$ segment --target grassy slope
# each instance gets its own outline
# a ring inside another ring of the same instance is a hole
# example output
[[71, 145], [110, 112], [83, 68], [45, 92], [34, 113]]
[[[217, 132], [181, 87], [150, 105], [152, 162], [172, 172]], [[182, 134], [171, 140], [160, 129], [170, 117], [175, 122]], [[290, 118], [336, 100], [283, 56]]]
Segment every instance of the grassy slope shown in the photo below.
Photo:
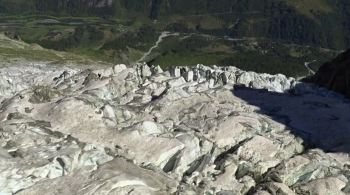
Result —
[[51, 50], [44, 49], [36, 44], [27, 44], [21, 41], [12, 40], [7, 37], [0, 32], [0, 62], [1, 66], [9, 66], [15, 64], [21, 64], [23, 65], [32, 62], [44, 62], [49, 64], [66, 65], [108, 65], [107, 63], [99, 62], [90, 58], [90, 57], [86, 56], [74, 55], [76, 54], [65, 52], [59, 52]]
[[307, 16], [310, 18], [315, 19], [314, 13], [320, 12], [329, 13], [333, 13], [333, 9], [331, 4], [330, 6], [325, 0], [284, 0], [288, 6], [294, 6], [298, 12]]

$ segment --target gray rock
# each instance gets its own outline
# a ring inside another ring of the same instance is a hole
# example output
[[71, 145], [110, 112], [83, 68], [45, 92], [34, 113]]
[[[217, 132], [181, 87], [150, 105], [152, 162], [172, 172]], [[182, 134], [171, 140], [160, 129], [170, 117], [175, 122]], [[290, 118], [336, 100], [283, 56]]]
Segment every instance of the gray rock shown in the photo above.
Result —
[[252, 195], [271, 195], [271, 194], [265, 191], [260, 191], [260, 190], [256, 192]]
[[179, 78], [175, 78], [169, 81], [168, 83], [169, 87], [177, 87], [185, 83], [186, 82], [184, 78], [182, 77], [177, 77]]
[[113, 68], [114, 74], [118, 74], [118, 73], [122, 72], [122, 71], [127, 69], [126, 65], [122, 64], [117, 64], [119, 65], [115, 65]]
[[[254, 173], [254, 179], [258, 180], [262, 179], [262, 175], [267, 172], [270, 168], [274, 167], [282, 162], [282, 160], [287, 159], [294, 155], [294, 153], [285, 151], [285, 147], [287, 146], [283, 146], [283, 143], [278, 143], [277, 139], [275, 141], [261, 136], [254, 136], [253, 138], [241, 146], [238, 150], [238, 155], [240, 159], [248, 162], [252, 164], [251, 169], [246, 171]], [[302, 148], [300, 144], [300, 151], [298, 152], [302, 152]]]
[[187, 82], [192, 82], [194, 79], [194, 75], [193, 71], [189, 71], [187, 72], [182, 75], [185, 79]]
[[173, 77], [180, 77], [181, 75], [180, 68], [176, 67], [172, 68], [170, 70], [170, 75]]
[[[298, 96], [283, 93], [294, 87], [293, 79], [280, 75], [259, 74], [245, 71], [232, 67], [203, 66], [172, 68], [164, 72], [158, 66], [149, 68], [146, 64], [137, 64], [133, 69], [122, 65], [93, 70], [38, 65], [31, 67], [13, 67], [0, 70], [0, 194], [101, 194], [105, 193], [114, 194], [227, 194], [340, 194], [349, 192], [349, 158], [346, 152], [324, 153], [322, 149], [330, 151], [350, 151], [347, 138], [342, 133], [350, 124], [348, 117], [350, 105], [313, 86], [296, 84], [294, 90]], [[304, 151], [304, 143], [312, 143], [317, 148]], [[234, 87], [240, 84], [245, 87]]]
[[159, 65], [156, 66], [151, 68], [152, 74], [156, 74], [164, 72], [163, 71]]
[[322, 178], [336, 174], [341, 173], [341, 165], [339, 164], [323, 152], [319, 150], [310, 150], [303, 156], [297, 156], [293, 158], [287, 160], [278, 167], [280, 171], [275, 175], [274, 179], [284, 183], [289, 186], [291, 186], [298, 182], [304, 182], [315, 179]]
[[295, 195], [298, 193], [296, 193], [292, 190], [286, 185], [282, 183], [273, 182], [269, 182], [269, 183], [264, 184], [266, 189], [273, 194], [288, 195]]
[[18, 193], [19, 195], [30, 194], [72, 194], [103, 194], [107, 192], [110, 194], [127, 194], [131, 192], [136, 195], [139, 194], [151, 194], [149, 195], [158, 194], [169, 194], [176, 190], [177, 182], [163, 175], [153, 171], [142, 169], [135, 165], [120, 158], [113, 159], [114, 160], [104, 164], [94, 171], [90, 170], [80, 170], [71, 175], [41, 182], [34, 186]]
[[141, 65], [142, 78], [143, 77], [148, 77], [152, 75], [152, 74], [151, 70], [147, 64], [145, 64]]
[[297, 184], [296, 186], [293, 186], [294, 191], [298, 194], [324, 194], [341, 195], [345, 195], [345, 194], [342, 190], [346, 185], [347, 181], [342, 181], [347, 178], [344, 178], [344, 179], [333, 176], [334, 177], [329, 177], [321, 179], [318, 179], [312, 180], [306, 183]]

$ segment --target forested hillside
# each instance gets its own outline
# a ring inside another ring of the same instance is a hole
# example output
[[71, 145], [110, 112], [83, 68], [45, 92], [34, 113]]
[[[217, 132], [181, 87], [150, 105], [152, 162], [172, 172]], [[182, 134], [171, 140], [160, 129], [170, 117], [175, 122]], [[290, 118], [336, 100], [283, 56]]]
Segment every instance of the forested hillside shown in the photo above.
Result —
[[113, 0], [0, 0], [0, 13], [11, 14], [37, 13], [42, 13], [53, 14], [58, 16], [69, 15], [73, 16], [94, 15], [112, 15], [116, 14], [117, 9], [113, 6], [118, 4], [114, 3], [112, 4]]
[[[329, 61], [342, 50], [350, 48], [350, 3], [346, 0], [0, 0], [0, 32], [9, 35], [13, 35], [28, 43], [38, 44], [45, 48], [73, 53], [78, 55], [87, 56], [95, 60], [106, 62], [132, 64], [141, 60], [151, 65], [160, 65], [164, 68], [171, 66], [192, 66], [197, 64], [229, 66], [235, 66], [248, 71], [263, 72], [272, 74], [281, 73], [288, 76], [301, 77], [311, 74], [305, 66], [305, 62], [315, 72], [325, 61]], [[164, 31], [169, 31], [171, 35], [163, 37], [162, 41], [158, 42]]]
[[[350, 16], [350, 2], [347, 0], [276, 0], [166, 0], [117, 0], [0, 0], [0, 13], [12, 14], [35, 13], [48, 13], [60, 16], [112, 16], [128, 18], [133, 17], [140, 17], [140, 15], [168, 23], [178, 22], [185, 23], [200, 32], [218, 36], [230, 36], [234, 38], [241, 37], [260, 37], [285, 40], [298, 44], [311, 45], [343, 50], [350, 46], [350, 22], [348, 19]], [[209, 23], [214, 20], [216, 21], [214, 25]]]

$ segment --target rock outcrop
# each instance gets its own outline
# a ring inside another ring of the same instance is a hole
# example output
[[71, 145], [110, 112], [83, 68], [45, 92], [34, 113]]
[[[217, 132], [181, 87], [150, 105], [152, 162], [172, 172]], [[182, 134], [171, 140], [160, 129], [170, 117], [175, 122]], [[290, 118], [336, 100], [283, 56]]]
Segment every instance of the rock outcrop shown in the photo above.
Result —
[[21, 38], [18, 36], [20, 35], [18, 35], [13, 32], [6, 32], [4, 33], [8, 38], [16, 40], [21, 41]]
[[143, 63], [131, 68], [121, 65], [103, 69], [80, 69], [68, 68], [54, 69], [44, 66], [3, 68], [0, 75], [0, 194], [147, 194], [216, 194], [220, 195], [247, 194], [263, 195], [272, 194], [349, 194], [350, 160], [347, 154], [350, 150], [349, 139], [343, 133], [350, 127], [349, 104], [318, 92], [316, 87], [297, 83], [294, 79], [279, 75], [258, 74], [231, 67], [204, 66], [173, 68], [164, 71], [159, 67], [149, 67]]
[[320, 87], [324, 87], [327, 89], [332, 90], [336, 92], [344, 95], [348, 98], [350, 98], [350, 49], [340, 54], [334, 59], [330, 62], [327, 62], [322, 65], [318, 70], [314, 76], [310, 79], [310, 81], [320, 86]]

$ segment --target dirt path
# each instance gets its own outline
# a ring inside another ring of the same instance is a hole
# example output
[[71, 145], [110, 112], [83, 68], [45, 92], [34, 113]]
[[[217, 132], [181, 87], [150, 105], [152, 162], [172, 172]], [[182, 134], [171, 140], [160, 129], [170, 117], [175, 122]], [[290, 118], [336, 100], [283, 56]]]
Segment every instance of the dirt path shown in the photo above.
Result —
[[307, 69], [308, 69], [311, 74], [315, 74], [315, 70], [314, 72], [311, 68], [310, 69], [308, 65], [311, 63], [317, 61], [315, 60], [311, 62], [305, 62], [304, 64]]
[[158, 45], [162, 42], [163, 38], [168, 37], [166, 36], [178, 35], [178, 33], [170, 34], [170, 32], [164, 31], [159, 37], [155, 45], [150, 48], [148, 52], [144, 53], [144, 55], [138, 60], [135, 62], [137, 63], [141, 62], [146, 59], [147, 56], [151, 54], [152, 50], [158, 47]]

